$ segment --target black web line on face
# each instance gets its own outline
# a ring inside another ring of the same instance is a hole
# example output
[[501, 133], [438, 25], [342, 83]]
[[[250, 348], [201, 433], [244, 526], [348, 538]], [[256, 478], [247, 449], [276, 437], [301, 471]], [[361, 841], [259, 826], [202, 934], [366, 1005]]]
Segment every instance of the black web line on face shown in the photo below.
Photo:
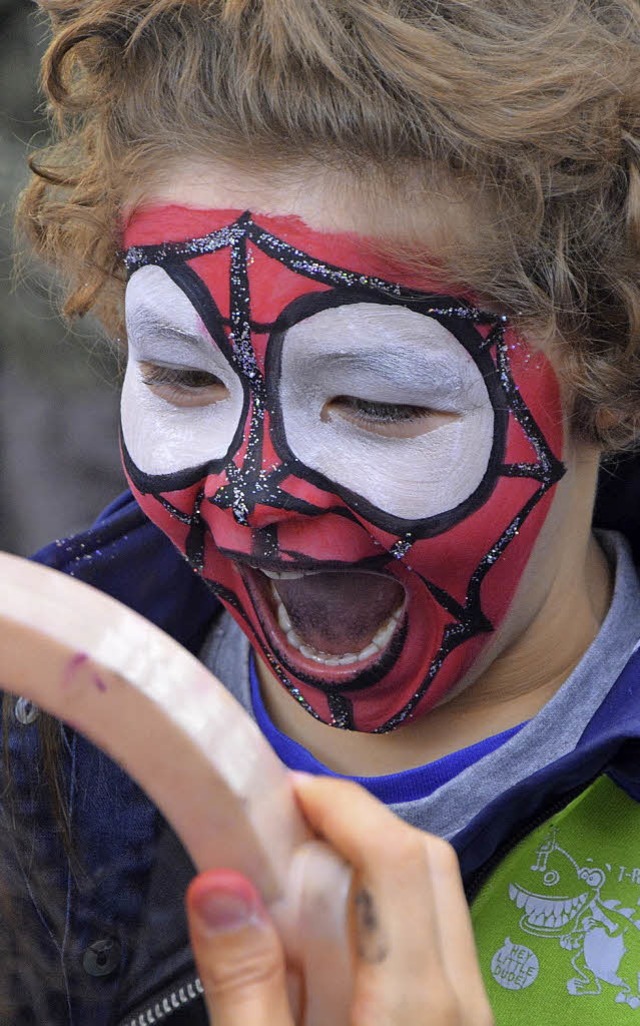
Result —
[[[154, 497], [170, 515], [190, 528], [185, 547], [185, 559], [201, 576], [209, 591], [218, 599], [227, 603], [236, 613], [243, 623], [245, 632], [252, 639], [250, 643], [258, 649], [274, 674], [297, 702], [316, 720], [323, 722], [322, 718], [304, 697], [298, 686], [293, 683], [278, 660], [256, 630], [235, 593], [220, 583], [204, 576], [204, 557], [206, 536], [210, 531], [201, 515], [201, 505], [204, 498], [204, 489], [198, 493], [193, 513], [187, 514], [177, 508], [163, 496], [159, 495]], [[346, 729], [353, 729], [353, 722], [344, 706], [350, 704], [338, 695], [336, 703], [330, 696], [329, 704], [332, 709], [341, 710], [341, 725]], [[271, 533], [273, 549], [277, 550], [277, 539], [274, 531], [267, 529], [265, 533]]]
[[[463, 643], [483, 633], [491, 633], [493, 626], [483, 610], [481, 600], [481, 586], [488, 572], [518, 533], [521, 526], [546, 493], [565, 473], [564, 465], [554, 455], [535, 419], [519, 392], [511, 372], [505, 335], [507, 321], [502, 318], [489, 335], [490, 343], [483, 348], [495, 348], [496, 368], [505, 402], [536, 454], [537, 461], [502, 465], [497, 472], [498, 476], [529, 478], [537, 482], [539, 487], [511, 521], [471, 574], [464, 603], [460, 603], [444, 589], [421, 574], [417, 573], [437, 603], [455, 620], [444, 628], [441, 644], [420, 686], [401, 710], [373, 732], [384, 733], [396, 728], [409, 717], [426, 692], [449, 655]], [[353, 706], [348, 694], [361, 689], [345, 684], [343, 688], [324, 689], [330, 704], [334, 725], [350, 729], [349, 724], [353, 722]], [[414, 573], [407, 559], [415, 539], [413, 532], [408, 532], [390, 549], [390, 555], [400, 560]], [[360, 527], [366, 530], [367, 524], [357, 517]], [[308, 680], [309, 685], [314, 686], [314, 681]]]
[[192, 513], [184, 513], [162, 495], [154, 495], [154, 497], [170, 516], [189, 527], [188, 533], [185, 545], [185, 555], [188, 562], [198, 573], [202, 573], [204, 569], [205, 541], [207, 530], [201, 514], [201, 506], [204, 499], [204, 488], [200, 488], [194, 503], [194, 509]]
[[247, 267], [246, 237], [242, 236], [235, 239], [231, 247], [230, 266], [230, 326], [234, 360], [240, 373], [248, 382], [252, 397], [252, 408], [250, 412], [249, 435], [245, 454], [240, 466], [232, 458], [225, 467], [228, 485], [223, 485], [209, 501], [223, 509], [230, 508], [237, 523], [248, 528], [248, 518], [251, 511], [247, 502], [247, 495], [266, 490], [266, 482], [261, 474], [265, 407], [265, 385], [263, 376], [259, 369], [252, 343], [250, 295]]
[[[210, 501], [222, 508], [230, 508], [238, 523], [247, 527], [251, 508], [258, 504], [308, 515], [318, 515], [314, 507], [281, 488], [281, 482], [288, 474], [305, 477], [325, 491], [335, 492], [332, 482], [313, 481], [313, 472], [299, 465], [299, 461], [280, 452], [281, 466], [264, 471], [261, 459], [264, 439], [265, 383], [257, 365], [251, 339], [252, 332], [266, 333], [275, 329], [277, 323], [257, 324], [251, 317], [247, 262], [247, 241], [251, 242], [265, 254], [296, 273], [329, 286], [329, 292], [314, 294], [329, 297], [333, 306], [346, 301], [339, 296], [349, 294], [358, 301], [383, 300], [416, 306], [422, 315], [446, 319], [455, 318], [474, 324], [496, 324], [496, 315], [486, 313], [464, 301], [407, 290], [396, 283], [350, 271], [316, 259], [269, 233], [255, 223], [248, 212], [231, 225], [197, 239], [157, 246], [132, 247], [125, 256], [129, 273], [149, 264], [164, 266], [177, 285], [182, 288], [207, 324], [207, 311], [201, 295], [203, 283], [186, 262], [191, 258], [231, 248], [231, 318], [215, 317], [216, 325], [227, 325], [234, 341], [232, 362], [254, 398], [246, 453], [241, 465], [229, 460], [225, 467], [229, 480]], [[375, 521], [375, 510], [362, 496], [340, 495], [346, 507], [339, 512], [359, 522], [351, 510], [362, 511]], [[155, 493], [160, 482], [138, 472], [136, 476], [143, 491]], [[193, 482], [215, 470], [209, 464], [183, 472], [182, 477], [192, 478]], [[408, 536], [395, 543], [393, 554], [398, 559], [409, 549]], [[396, 518], [387, 518], [390, 522], [377, 525], [397, 536]], [[439, 532], [444, 526], [433, 523], [429, 529]], [[213, 339], [218, 336], [213, 323], [210, 328]], [[483, 348], [474, 341], [477, 350]]]
[[[267, 231], [254, 221], [250, 212], [246, 211], [232, 224], [195, 239], [153, 245], [133, 246], [124, 253], [124, 264], [129, 277], [142, 267], [150, 264], [162, 266], [214, 253], [226, 248], [237, 251], [239, 244], [250, 241], [266, 255], [285, 265], [295, 273], [334, 288], [365, 289], [409, 302], [424, 299], [425, 294], [379, 277], [351, 271], [313, 257]], [[443, 306], [451, 297], [435, 295], [433, 310], [426, 308], [421, 312], [465, 319], [477, 324], [507, 323], [507, 317], [484, 311], [461, 299], [448, 306]], [[269, 331], [274, 324], [261, 325], [250, 323], [254, 331]]]
[[[230, 458], [225, 465], [227, 480], [208, 501], [222, 509], [230, 509], [237, 524], [250, 528], [249, 518], [257, 505], [287, 510], [308, 516], [319, 516], [324, 512], [305, 500], [292, 496], [281, 487], [281, 481], [292, 471], [286, 462], [268, 469], [263, 466], [265, 427], [265, 414], [268, 408], [266, 383], [257, 363], [252, 341], [252, 334], [257, 328], [251, 317], [251, 301], [247, 262], [247, 236], [237, 234], [233, 238], [230, 263], [230, 318], [220, 320], [229, 327], [233, 349], [233, 362], [239, 374], [247, 382], [252, 399], [249, 415], [249, 434], [244, 455], [240, 463]], [[277, 558], [279, 551], [276, 528], [263, 528], [254, 536], [255, 556]], [[348, 512], [339, 508], [340, 516]]]
[[501, 385], [514, 416], [534, 450], [537, 457], [537, 463], [523, 462], [504, 465], [501, 469], [501, 475], [507, 477], [528, 477], [539, 481], [547, 488], [561, 479], [565, 472], [564, 465], [553, 453], [543, 433], [529, 408], [523, 399], [512, 376], [504, 336], [496, 348], [497, 367]]
[[[209, 500], [224, 508], [230, 508], [239, 525], [247, 526], [250, 511], [246, 503], [247, 491], [263, 492], [256, 502], [320, 515], [327, 510], [319, 510], [279, 489], [280, 481], [293, 470], [284, 463], [266, 478], [262, 466], [266, 389], [253, 351], [252, 331], [269, 331], [274, 325], [259, 325], [252, 321], [247, 266], [247, 239], [268, 255], [297, 273], [330, 286], [380, 292], [411, 304], [419, 300], [419, 295], [394, 283], [352, 272], [312, 258], [257, 226], [246, 213], [232, 225], [198, 239], [152, 247], [135, 247], [128, 251], [125, 262], [130, 273], [147, 264], [170, 264], [231, 247], [231, 315], [229, 325], [233, 341], [234, 362], [249, 384], [253, 397], [249, 439], [241, 468], [231, 459], [226, 467], [228, 482]], [[418, 574], [433, 597], [455, 621], [444, 628], [442, 642], [419, 688], [403, 708], [373, 732], [384, 733], [396, 728], [410, 716], [450, 654], [464, 642], [493, 629], [481, 606], [481, 585], [488, 572], [516, 536], [519, 529], [546, 492], [564, 475], [564, 465], [555, 457], [512, 378], [505, 339], [507, 317], [487, 314], [469, 304], [439, 305], [435, 296], [433, 306], [420, 309], [426, 315], [461, 318], [476, 324], [492, 324], [486, 339], [479, 338], [478, 350], [495, 349], [498, 375], [507, 405], [539, 458], [536, 463], [503, 464], [497, 476], [533, 478], [541, 485], [533, 496], [526, 502], [471, 574], [464, 607], [437, 584]], [[256, 634], [233, 593], [207, 580], [208, 586], [238, 611], [276, 675], [297, 701], [317, 719], [321, 719]], [[191, 527], [187, 545], [187, 556], [197, 569], [203, 569], [205, 525], [199, 512], [204, 492], [199, 493], [195, 513], [188, 515], [174, 509], [163, 496], [156, 496], [166, 510]], [[353, 702], [343, 693], [355, 690], [346, 683], [342, 688], [321, 688], [328, 700], [334, 725], [353, 730]], [[389, 555], [406, 563], [414, 540], [414, 532], [408, 531], [389, 549]], [[264, 539], [263, 556], [280, 552], [275, 528], [258, 532]], [[343, 513], [367, 530], [361, 518], [344, 509]], [[311, 678], [304, 680], [311, 687], [319, 685]], [[368, 531], [376, 546], [381, 543]]]
[[[280, 480], [290, 471], [284, 466], [267, 475], [262, 468], [265, 405], [265, 383], [256, 360], [251, 337], [256, 327], [251, 318], [250, 292], [247, 269], [247, 233], [239, 224], [236, 230], [224, 230], [213, 239], [195, 241], [193, 245], [186, 243], [181, 254], [174, 245], [157, 248], [154, 253], [159, 262], [169, 266], [174, 265], [177, 256], [194, 257], [194, 247], [201, 254], [230, 246], [230, 318], [220, 320], [229, 327], [233, 349], [233, 364], [248, 383], [253, 405], [247, 413], [250, 419], [248, 440], [244, 457], [240, 466], [231, 458], [225, 465], [227, 481], [209, 501], [222, 509], [229, 508], [238, 524], [246, 526], [251, 511], [245, 498], [249, 494], [258, 495], [257, 501], [282, 506], [277, 500], [280, 495], [296, 506], [297, 511], [315, 515], [324, 512], [301, 500], [295, 500], [279, 489]], [[203, 577], [208, 589], [218, 598], [235, 610], [253, 644], [261, 653], [273, 672], [297, 702], [319, 722], [323, 720], [285, 672], [280, 662], [261, 638], [234, 592], [219, 583]], [[189, 527], [185, 554], [188, 562], [202, 575], [204, 570], [205, 537], [210, 531], [200, 512], [205, 496], [201, 487], [192, 513], [184, 513], [162, 495], [154, 493], [157, 500], [170, 515]], [[267, 527], [260, 530], [260, 558], [279, 555], [276, 527]], [[140, 261], [137, 266], [155, 263], [147, 248], [145, 252], [129, 251]], [[197, 296], [192, 294], [191, 299], [198, 308]], [[177, 284], [183, 288], [185, 283], [176, 277]], [[138, 269], [132, 262], [128, 262], [129, 269]]]
[[192, 259], [198, 256], [208, 255], [220, 250], [234, 246], [236, 242], [246, 237], [246, 214], [237, 221], [200, 238], [174, 242], [168, 242], [156, 245], [129, 246], [124, 255], [124, 264], [129, 277], [137, 270], [144, 266], [151, 265], [163, 266], [168, 263]]
[[196, 239], [152, 245], [131, 247], [124, 256], [125, 267], [129, 276], [141, 267], [151, 264], [162, 266], [179, 260], [187, 260], [214, 253], [226, 248], [237, 249], [239, 243], [252, 242], [267, 255], [272, 257], [299, 274], [334, 287], [366, 287], [399, 297], [409, 293], [397, 284], [373, 276], [361, 275], [314, 258], [272, 235], [254, 222], [249, 212], [245, 212], [233, 224]]
[[[408, 718], [421, 700], [449, 655], [462, 644], [480, 634], [493, 631], [493, 626], [482, 609], [481, 586], [487, 574], [518, 534], [519, 530], [546, 493], [564, 476], [565, 468], [562, 462], [555, 457], [544, 435], [518, 390], [511, 371], [503, 326], [494, 339], [497, 367], [502, 387], [510, 409], [538, 457], [538, 463], [506, 464], [501, 471], [503, 476], [529, 477], [539, 483], [539, 487], [524, 504], [479, 563], [470, 577], [464, 606], [460, 606], [448, 593], [423, 576], [419, 575], [432, 595], [445, 610], [455, 617], [455, 622], [445, 626], [440, 646], [421, 685], [401, 710], [376, 729], [373, 733], [385, 733], [397, 728]], [[517, 474], [511, 472], [517, 467]]]
[[[426, 294], [406, 289], [396, 283], [350, 271], [312, 257], [271, 234], [254, 222], [249, 212], [245, 212], [233, 224], [196, 239], [130, 248], [124, 257], [129, 274], [148, 264], [164, 266], [198, 309], [198, 289], [189, 288], [183, 274], [175, 274], [176, 267], [195, 257], [214, 253], [226, 248], [231, 249], [230, 318], [217, 318], [230, 329], [233, 341], [233, 363], [249, 387], [253, 400], [246, 453], [241, 466], [229, 459], [225, 468], [229, 480], [210, 501], [222, 508], [230, 508], [238, 524], [247, 527], [251, 509], [247, 501], [249, 495], [252, 508], [257, 504], [317, 516], [315, 507], [283, 490], [279, 483], [289, 474], [313, 478], [313, 472], [301, 468], [298, 461], [280, 453], [281, 466], [266, 472], [262, 467], [266, 389], [252, 346], [251, 332], [265, 333], [274, 329], [276, 324], [258, 324], [252, 320], [247, 265], [247, 241], [251, 242], [266, 255], [288, 267], [291, 271], [339, 290], [349, 290], [378, 299], [383, 295], [396, 302], [419, 305], [419, 313], [443, 318], [457, 318], [476, 324], [506, 324], [506, 318], [486, 313], [464, 301], [445, 296], [430, 296], [433, 305], [425, 305]], [[341, 497], [346, 506], [375, 515], [368, 502], [355, 495]], [[403, 558], [414, 539], [407, 534], [393, 546], [393, 558]], [[137, 476], [144, 490], [155, 493], [154, 481], [138, 472]], [[211, 471], [206, 465], [192, 471], [194, 482]], [[391, 534], [397, 534], [396, 524], [381, 524]], [[361, 521], [348, 509], [342, 509], [341, 515], [349, 514], [356, 523]], [[335, 490], [321, 481], [313, 481], [322, 489]], [[206, 324], [205, 310], [199, 310]], [[212, 338], [217, 334], [211, 325]]]

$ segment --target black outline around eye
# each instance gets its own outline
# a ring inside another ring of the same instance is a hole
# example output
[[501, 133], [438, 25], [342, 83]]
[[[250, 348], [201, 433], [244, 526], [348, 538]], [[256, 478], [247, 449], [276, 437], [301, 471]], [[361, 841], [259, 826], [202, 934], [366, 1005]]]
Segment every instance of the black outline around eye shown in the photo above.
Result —
[[222, 317], [216, 303], [202, 280], [193, 269], [184, 263], [165, 263], [162, 268], [175, 284], [185, 295], [201, 318], [206, 328], [239, 382], [243, 393], [243, 404], [233, 437], [224, 455], [214, 460], [209, 460], [197, 465], [166, 474], [147, 474], [138, 467], [132, 459], [126, 445], [121, 427], [120, 437], [123, 460], [126, 471], [141, 494], [152, 494], [165, 491], [176, 491], [192, 486], [208, 474], [220, 472], [237, 451], [242, 441], [250, 400], [250, 388], [236, 368], [233, 349], [224, 330]]
[[[473, 324], [460, 318], [454, 319], [433, 313], [433, 297], [410, 303], [406, 300], [350, 290], [331, 290], [307, 294], [294, 300], [280, 315], [268, 341], [265, 365], [268, 404], [273, 423], [272, 434], [276, 450], [290, 473], [308, 481], [324, 491], [337, 494], [353, 509], [372, 523], [392, 534], [402, 536], [410, 529], [413, 538], [432, 537], [450, 528], [473, 513], [486, 502], [500, 479], [505, 455], [509, 410], [495, 365], [488, 350], [482, 345], [483, 339]], [[437, 321], [453, 334], [473, 359], [484, 381], [494, 415], [493, 437], [491, 450], [483, 478], [471, 495], [450, 510], [423, 518], [402, 518], [381, 510], [367, 499], [323, 474], [310, 468], [294, 454], [287, 441], [280, 399], [280, 387], [284, 341], [289, 328], [324, 310], [357, 303], [388, 305], [408, 307]]]

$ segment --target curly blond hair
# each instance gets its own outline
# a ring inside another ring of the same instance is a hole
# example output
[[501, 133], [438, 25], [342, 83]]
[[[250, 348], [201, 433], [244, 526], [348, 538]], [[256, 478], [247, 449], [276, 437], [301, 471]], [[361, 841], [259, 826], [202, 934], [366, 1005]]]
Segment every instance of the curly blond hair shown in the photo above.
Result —
[[524, 330], [557, 342], [563, 374], [574, 398], [573, 422], [583, 438], [611, 451], [634, 444], [640, 423], [640, 7], [636, 0], [47, 0], [54, 35], [43, 62], [43, 85], [55, 122], [54, 144], [31, 159], [34, 176], [22, 199], [18, 218], [41, 256], [60, 270], [67, 285], [65, 309], [70, 316], [93, 309], [113, 332], [121, 328], [123, 279], [120, 253], [120, 221], [124, 192], [160, 166], [190, 155], [239, 161], [274, 172], [312, 161], [399, 194], [410, 168], [413, 205], [443, 181], [467, 194], [478, 213], [478, 231], [453, 240], [439, 256], [453, 278], [517, 317]]

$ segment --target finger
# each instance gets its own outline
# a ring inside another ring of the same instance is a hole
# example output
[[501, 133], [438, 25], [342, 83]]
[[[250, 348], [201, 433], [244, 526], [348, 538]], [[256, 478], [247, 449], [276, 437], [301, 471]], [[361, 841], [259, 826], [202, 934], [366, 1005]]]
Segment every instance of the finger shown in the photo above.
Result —
[[186, 900], [191, 938], [196, 963], [203, 986], [210, 1019], [218, 1026], [293, 1026], [287, 995], [284, 954], [277, 933], [256, 891], [246, 878], [232, 871], [217, 870], [204, 873], [194, 879], [188, 888]]
[[[294, 788], [303, 812], [311, 827], [335, 849], [355, 870], [361, 887], [355, 891], [357, 919], [361, 928], [370, 930], [369, 937], [362, 935], [362, 941], [372, 947], [370, 954], [374, 961], [374, 946], [385, 947], [385, 937], [374, 937], [374, 910], [371, 906], [372, 896], [363, 885], [370, 890], [375, 885], [377, 906], [383, 897], [408, 916], [402, 927], [402, 934], [409, 937], [409, 947], [413, 947], [414, 935], [423, 935], [426, 928], [431, 933], [433, 957], [437, 957], [435, 911], [428, 855], [425, 840], [428, 836], [404, 823], [390, 810], [358, 785], [351, 782], [294, 774]], [[422, 904], [423, 916], [414, 915], [417, 900]], [[436, 838], [428, 837], [432, 845], [445, 844]], [[415, 925], [420, 918], [426, 919], [426, 924]]]
[[305, 981], [305, 1026], [347, 1026], [350, 1020], [349, 1013], [353, 986], [352, 965], [348, 931], [347, 911], [351, 879], [351, 868], [325, 844], [319, 841], [311, 841], [299, 847], [290, 871], [298, 876], [296, 886], [300, 897], [298, 919], [299, 955]]
[[[424, 1010], [426, 974], [430, 973], [431, 1008], [438, 1002], [443, 1009], [452, 1006], [477, 1026], [494, 1023], [479, 965], [470, 915], [455, 851], [447, 842], [402, 824], [395, 815], [355, 784], [302, 776], [295, 786], [310, 824], [359, 869], [361, 886], [355, 897], [359, 943], [370, 961], [386, 961], [386, 979], [399, 981], [398, 961], [406, 966], [407, 1000], [414, 994], [414, 1007]], [[391, 938], [382, 931], [382, 916], [398, 927], [393, 938], [393, 951], [389, 951]], [[353, 834], [353, 822], [359, 823], [359, 836]], [[423, 845], [427, 863], [416, 848]], [[402, 1021], [410, 1022], [408, 1009]], [[420, 984], [411, 991], [411, 982]]]
[[[424, 1023], [427, 1013], [433, 1023], [458, 1020], [459, 994], [452, 987], [445, 970], [444, 943], [439, 907], [435, 901], [432, 861], [439, 867], [449, 849], [447, 843], [410, 827], [360, 787], [349, 782], [304, 777], [293, 782], [303, 811], [311, 826], [354, 866], [357, 881], [353, 910], [354, 938], [358, 960], [353, 1013], [355, 1022], [379, 1023], [400, 1022], [407, 1026]], [[440, 887], [448, 883], [440, 872], [437, 882]], [[459, 962], [458, 969], [464, 978], [466, 967]]]
[[[474, 1024], [491, 1024], [493, 1020], [479, 964], [470, 914], [455, 852], [450, 846], [443, 846], [434, 851], [432, 846], [429, 854], [436, 911], [441, 937], [441, 949], [446, 973], [460, 1005], [474, 1011]], [[464, 976], [460, 971], [460, 965], [466, 966]]]

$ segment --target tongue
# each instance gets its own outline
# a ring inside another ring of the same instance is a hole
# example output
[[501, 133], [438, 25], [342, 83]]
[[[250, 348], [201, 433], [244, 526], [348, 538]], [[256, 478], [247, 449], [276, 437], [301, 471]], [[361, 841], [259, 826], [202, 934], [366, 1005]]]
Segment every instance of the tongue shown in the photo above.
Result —
[[293, 627], [304, 642], [321, 652], [334, 655], [356, 653], [366, 647], [379, 629], [402, 604], [404, 593], [402, 586], [390, 577], [370, 572], [328, 572], [304, 576], [300, 579], [278, 580], [273, 582], [290, 618]]

